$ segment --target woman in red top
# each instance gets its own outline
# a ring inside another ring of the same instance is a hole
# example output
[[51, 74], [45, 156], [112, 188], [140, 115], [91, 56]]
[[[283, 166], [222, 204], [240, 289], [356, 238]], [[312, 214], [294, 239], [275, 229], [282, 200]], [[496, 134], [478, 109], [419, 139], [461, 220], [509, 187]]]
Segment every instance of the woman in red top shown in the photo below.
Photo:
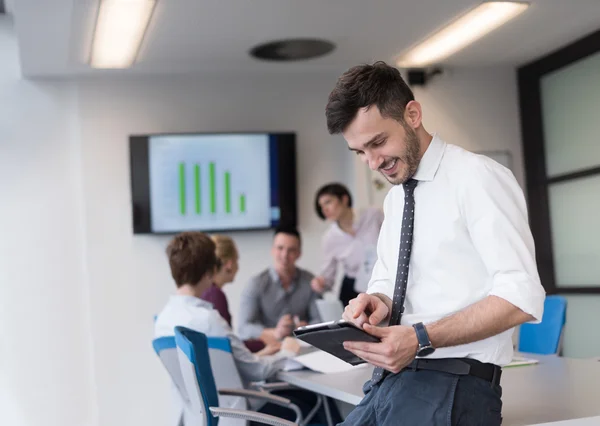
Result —
[[[216, 246], [216, 254], [221, 263], [220, 267], [213, 277], [213, 285], [202, 294], [201, 298], [211, 303], [223, 318], [231, 325], [231, 315], [228, 308], [228, 302], [225, 293], [221, 290], [224, 285], [233, 281], [239, 268], [238, 263], [239, 256], [234, 241], [229, 237], [221, 235], [213, 235], [212, 238]], [[265, 344], [260, 340], [247, 340], [244, 342], [251, 352], [258, 352], [265, 349]], [[279, 348], [270, 348], [276, 352]]]

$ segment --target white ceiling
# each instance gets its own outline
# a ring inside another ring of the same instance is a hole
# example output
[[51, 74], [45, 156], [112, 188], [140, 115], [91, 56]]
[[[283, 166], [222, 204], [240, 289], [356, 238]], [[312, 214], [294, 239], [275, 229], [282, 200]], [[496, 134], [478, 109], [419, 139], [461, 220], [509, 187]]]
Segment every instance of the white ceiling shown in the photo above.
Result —
[[[27, 76], [62, 76], [110, 73], [176, 73], [217, 72], [221, 73], [310, 72], [339, 71], [356, 64], [376, 60], [392, 61], [400, 53], [461, 13], [481, 1], [474, 0], [159, 0], [135, 66], [125, 71], [102, 71], [89, 68], [87, 61], [98, 0], [13, 0], [13, 9], [20, 50], [23, 74]], [[521, 65], [600, 28], [600, 0], [531, 0], [532, 6], [521, 16], [445, 61], [450, 66], [474, 66]], [[262, 62], [250, 58], [247, 52], [256, 44], [271, 40], [291, 37], [317, 37], [333, 41], [338, 46], [331, 55], [313, 60], [283, 64]]]

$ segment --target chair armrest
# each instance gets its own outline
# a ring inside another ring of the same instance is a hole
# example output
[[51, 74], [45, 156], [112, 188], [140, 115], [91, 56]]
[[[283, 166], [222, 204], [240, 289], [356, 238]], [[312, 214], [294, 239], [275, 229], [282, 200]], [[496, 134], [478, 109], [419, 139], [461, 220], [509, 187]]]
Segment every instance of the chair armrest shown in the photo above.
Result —
[[253, 386], [258, 389], [260, 390], [269, 392], [281, 390], [291, 390], [298, 389], [298, 388], [286, 382], [274, 382], [272, 383], [254, 383]]
[[218, 394], [226, 396], [239, 396], [247, 398], [252, 398], [275, 404], [289, 409], [295, 412], [296, 416], [296, 423], [302, 423], [302, 413], [299, 407], [288, 399], [283, 397], [271, 394], [267, 392], [258, 391], [243, 389], [218, 389]]
[[222, 388], [218, 390], [218, 394], [226, 396], [239, 396], [247, 398], [253, 398], [263, 400], [281, 405], [286, 405], [292, 403], [289, 399], [275, 395], [273, 395], [267, 392], [257, 391], [253, 390], [241, 389]]
[[273, 416], [261, 413], [246, 410], [222, 408], [210, 407], [210, 410], [213, 416], [218, 417], [226, 417], [242, 419], [253, 421], [269, 425], [278, 426], [298, 426], [298, 424]]

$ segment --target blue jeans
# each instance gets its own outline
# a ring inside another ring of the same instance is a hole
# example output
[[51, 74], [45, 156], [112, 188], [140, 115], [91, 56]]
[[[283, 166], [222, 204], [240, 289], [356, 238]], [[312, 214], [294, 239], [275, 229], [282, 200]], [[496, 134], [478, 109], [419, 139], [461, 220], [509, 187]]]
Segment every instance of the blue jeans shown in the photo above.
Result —
[[[498, 426], [502, 424], [501, 409], [501, 387], [474, 376], [460, 376], [438, 371], [424, 370], [414, 371], [408, 370], [397, 374], [390, 374], [384, 380], [372, 387], [363, 399], [340, 425], [347, 426], [491, 426]], [[365, 389], [369, 388], [367, 381]]]

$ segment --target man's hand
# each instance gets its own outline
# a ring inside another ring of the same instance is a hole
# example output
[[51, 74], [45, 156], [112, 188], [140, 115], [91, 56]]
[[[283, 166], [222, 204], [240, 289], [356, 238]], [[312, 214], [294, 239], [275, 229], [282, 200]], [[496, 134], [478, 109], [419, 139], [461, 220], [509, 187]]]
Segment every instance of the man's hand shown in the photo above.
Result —
[[397, 373], [415, 359], [416, 354], [418, 347], [418, 341], [414, 329], [409, 326], [399, 326], [379, 327], [368, 324], [364, 324], [364, 330], [370, 334], [381, 339], [381, 343], [353, 342], [344, 342], [344, 348], [373, 365], [383, 368], [393, 373]]
[[294, 326], [294, 322], [290, 314], [282, 316], [279, 320], [275, 328], [264, 328], [259, 338], [267, 345], [272, 345], [280, 343], [281, 340], [290, 335]]
[[311, 280], [311, 287], [313, 291], [319, 294], [322, 294], [326, 289], [326, 285], [325, 280], [322, 276], [317, 276]]
[[275, 330], [276, 337], [280, 340], [285, 337], [290, 335], [292, 331], [294, 326], [294, 322], [290, 313], [282, 316], [279, 320]]
[[278, 342], [271, 343], [267, 345], [261, 350], [258, 352], [256, 352], [256, 355], [261, 356], [265, 356], [272, 355], [278, 352], [279, 351], [281, 347], [281, 343], [277, 341]]
[[378, 296], [364, 293], [360, 293], [355, 299], [350, 300], [349, 304], [345, 309], [342, 318], [347, 321], [351, 322], [361, 328], [367, 323], [372, 325], [376, 325], [380, 323], [389, 316], [390, 307]]
[[281, 350], [284, 350], [298, 354], [300, 350], [300, 345], [297, 339], [290, 337], [286, 337], [283, 341], [281, 345]]
[[307, 321], [300, 320], [300, 317], [296, 315], [293, 319], [294, 321], [295, 328], [303, 327], [308, 325]]
[[264, 328], [259, 338], [266, 344], [264, 345], [274, 345], [280, 343], [280, 339], [277, 337], [275, 328]]

